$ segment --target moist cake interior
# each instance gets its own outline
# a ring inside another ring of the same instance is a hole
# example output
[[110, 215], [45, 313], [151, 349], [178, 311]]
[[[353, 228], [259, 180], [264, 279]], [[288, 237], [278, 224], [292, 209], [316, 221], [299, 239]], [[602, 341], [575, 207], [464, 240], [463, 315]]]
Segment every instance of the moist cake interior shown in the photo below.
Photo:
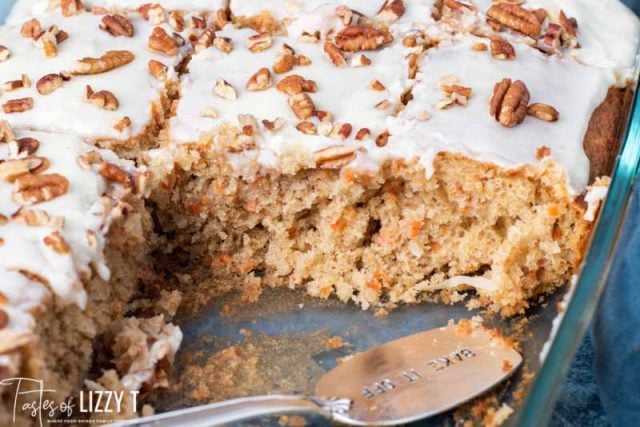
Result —
[[[252, 300], [266, 287], [287, 287], [373, 309], [431, 301], [485, 309], [503, 316], [523, 315], [538, 296], [554, 292], [578, 273], [600, 201], [605, 197], [633, 68], [639, 29], [637, 18], [615, 0], [587, 6], [581, 1], [530, 0], [517, 2], [410, 0], [289, 2], [284, 0], [165, 0], [154, 3], [118, 0], [19, 0], [0, 32], [0, 146], [0, 379], [23, 377], [42, 379], [58, 401], [92, 390], [139, 391], [142, 403], [155, 389], [168, 386], [170, 366], [183, 338], [179, 327], [173, 324], [184, 286], [199, 287], [204, 295], [241, 289]], [[150, 414], [153, 407], [135, 407], [129, 397], [122, 412], [92, 416], [94, 422]], [[0, 425], [12, 419], [12, 389], [0, 391]], [[596, 16], [607, 16], [619, 23], [614, 29]], [[27, 426], [35, 421], [21, 413], [17, 420]]]

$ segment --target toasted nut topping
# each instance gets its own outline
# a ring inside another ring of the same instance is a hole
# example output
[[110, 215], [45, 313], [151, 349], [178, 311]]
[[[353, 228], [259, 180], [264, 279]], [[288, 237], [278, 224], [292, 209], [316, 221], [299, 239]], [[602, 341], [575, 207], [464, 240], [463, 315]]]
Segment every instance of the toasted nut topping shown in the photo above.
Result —
[[416, 53], [411, 53], [407, 56], [408, 74], [408, 78], [411, 79], [417, 78], [416, 77], [418, 71], [419, 59], [419, 55]]
[[538, 19], [534, 13], [516, 4], [511, 3], [501, 2], [491, 6], [487, 12], [488, 17], [507, 27], [532, 37], [537, 38], [541, 32], [541, 25]]
[[384, 91], [386, 88], [379, 80], [375, 79], [369, 83], [369, 88], [375, 91]]
[[132, 24], [130, 20], [126, 17], [118, 14], [112, 15], [106, 15], [102, 17], [101, 23], [99, 27], [103, 30], [116, 37], [120, 36], [129, 37], [133, 37], [134, 33], [134, 29]]
[[194, 50], [196, 54], [201, 52], [212, 46], [215, 38], [215, 33], [213, 29], [209, 28], [202, 33], [198, 38], [194, 44]]
[[352, 125], [348, 123], [343, 123], [345, 124], [339, 124], [334, 126], [330, 136], [333, 138], [335, 138], [343, 140], [349, 137], [352, 131]]
[[98, 163], [102, 162], [102, 157], [98, 151], [86, 151], [77, 157], [77, 162], [80, 167], [85, 170], [92, 170], [91, 166]]
[[175, 39], [168, 34], [162, 27], [155, 27], [152, 32], [148, 40], [148, 49], [156, 53], [162, 54], [166, 56], [175, 56], [178, 52], [178, 44]]
[[300, 41], [306, 43], [316, 43], [320, 41], [321, 37], [320, 31], [316, 31], [312, 33], [306, 32], [308, 31], [303, 31], [300, 37]]
[[355, 149], [354, 147], [337, 146], [331, 146], [313, 153], [316, 164], [316, 166], [322, 169], [339, 169], [345, 166], [356, 158]]
[[167, 79], [168, 67], [160, 61], [154, 60], [150, 60], [148, 63], [148, 70], [151, 75], [156, 79], [160, 81], [163, 81]]
[[535, 156], [537, 160], [542, 160], [542, 159], [551, 155], [551, 149], [547, 146], [543, 145], [536, 148], [536, 152]]
[[3, 62], [7, 60], [11, 56], [11, 52], [10, 51], [6, 46], [0, 45], [0, 62]]
[[335, 38], [336, 45], [342, 50], [348, 52], [355, 52], [363, 50], [375, 50], [382, 46], [393, 42], [393, 37], [389, 31], [385, 29], [377, 29], [368, 27], [356, 26], [349, 26], [340, 31]]
[[379, 11], [376, 16], [376, 20], [381, 22], [385, 24], [385, 25], [389, 25], [397, 21], [401, 17], [405, 14], [405, 8], [403, 0], [386, 0], [382, 7]]
[[237, 99], [237, 94], [234, 88], [226, 81], [222, 79], [217, 79], [214, 89], [214, 93], [220, 97], [229, 100], [233, 100]]
[[218, 118], [219, 116], [218, 112], [212, 107], [206, 107], [200, 112], [201, 117], [213, 118], [214, 119]]
[[86, 92], [85, 96], [87, 101], [100, 108], [105, 110], [114, 111], [119, 107], [119, 103], [117, 99], [112, 92], [104, 90], [96, 92], [94, 92], [90, 85], [86, 85]]
[[8, 92], [24, 88], [27, 88], [31, 86], [31, 82], [27, 75], [23, 74], [22, 75], [20, 80], [6, 81], [2, 86], [2, 91]]
[[115, 129], [119, 132], [122, 132], [131, 126], [132, 123], [129, 117], [126, 116], [116, 122], [113, 127]]
[[575, 18], [568, 18], [561, 9], [558, 19], [560, 25], [562, 29], [561, 37], [563, 41], [568, 46], [573, 47], [577, 46], [577, 31], [578, 26]]
[[233, 49], [233, 47], [231, 39], [227, 37], [216, 37], [213, 42], [214, 47], [215, 47], [219, 50], [225, 53], [230, 53]]
[[122, 169], [116, 165], [106, 162], [102, 162], [98, 168], [97, 172], [108, 181], [112, 182], [116, 182], [124, 185], [130, 183], [130, 178], [128, 174]]
[[389, 108], [391, 104], [389, 100], [385, 99], [375, 105], [374, 108], [378, 109], [383, 111]]
[[452, 99], [448, 98], [446, 98], [439, 101], [435, 104], [435, 108], [438, 110], [443, 110], [451, 108], [455, 103]]
[[84, 6], [81, 0], [61, 0], [60, 5], [61, 5], [62, 15], [66, 17], [78, 15], [84, 12]]
[[64, 194], [68, 191], [69, 182], [64, 176], [57, 174], [50, 174], [46, 175], [24, 175], [16, 179], [14, 192], [12, 197], [14, 202], [20, 205], [31, 205], [51, 200]]
[[317, 129], [315, 125], [311, 122], [307, 121], [301, 121], [296, 125], [296, 129], [302, 133], [309, 135], [316, 135], [317, 133]]
[[15, 135], [8, 121], [4, 120], [0, 120], [0, 143], [4, 143], [9, 142], [15, 140]]
[[512, 127], [522, 122], [527, 114], [527, 107], [530, 97], [529, 91], [524, 83], [519, 80], [512, 82], [511, 79], [506, 78], [495, 85], [492, 96], [490, 100], [490, 114], [501, 124], [506, 127]]
[[100, 73], [106, 72], [130, 63], [134, 59], [134, 55], [128, 51], [108, 51], [99, 58], [84, 58], [78, 61], [71, 73], [77, 75], [99, 74]]
[[24, 155], [29, 156], [35, 154], [38, 149], [40, 144], [37, 139], [28, 137], [17, 139], [15, 140], [17, 147], [17, 153], [19, 156]]
[[490, 43], [491, 47], [491, 53], [494, 58], [502, 60], [514, 60], [516, 57], [516, 53], [513, 46], [507, 40], [497, 37], [492, 38]]
[[472, 46], [472, 50], [477, 51], [486, 51], [487, 49], [487, 45], [484, 43], [478, 42], [480, 43], [474, 43]]
[[271, 74], [268, 68], [260, 68], [256, 73], [252, 75], [247, 84], [246, 88], [250, 91], [260, 91], [265, 90], [272, 86], [271, 78]]
[[34, 172], [45, 165], [45, 162], [43, 158], [35, 157], [29, 157], [27, 158], [6, 160], [0, 163], [0, 179], [11, 183], [21, 176]]
[[65, 241], [62, 236], [58, 231], [55, 231], [43, 238], [44, 244], [52, 249], [56, 252], [60, 254], [65, 254], [70, 253], [71, 249]]
[[312, 101], [308, 94], [304, 93], [299, 93], [289, 97], [288, 101], [289, 105], [298, 119], [305, 120], [309, 118], [314, 114], [315, 106]]
[[192, 27], [195, 29], [205, 29], [207, 25], [206, 21], [204, 18], [196, 16], [191, 16], [192, 23]]
[[19, 211], [13, 214], [11, 218], [15, 222], [24, 224], [33, 227], [37, 227], [46, 226], [59, 229], [63, 228], [65, 220], [64, 217], [54, 216], [50, 216], [46, 211], [35, 209], [20, 209]]
[[34, 18], [23, 23], [21, 27], [21, 34], [23, 37], [35, 39], [43, 33], [42, 27], [38, 19]]
[[283, 53], [278, 56], [274, 62], [273, 69], [275, 73], [282, 74], [291, 71], [296, 64], [296, 59], [294, 55], [287, 53]]
[[28, 97], [28, 98], [13, 99], [8, 101], [2, 105], [3, 110], [5, 114], [9, 114], [16, 113], [25, 112], [33, 108], [33, 98]]
[[305, 80], [302, 76], [293, 74], [286, 77], [277, 83], [276, 88], [279, 91], [287, 94], [292, 95], [304, 92], [316, 92], [317, 88], [316, 83], [310, 80]]
[[559, 112], [552, 106], [547, 104], [541, 103], [534, 103], [528, 106], [527, 113], [529, 115], [548, 122], [554, 122], [558, 120], [559, 116]]
[[358, 24], [359, 17], [355, 12], [348, 7], [344, 5], [339, 5], [336, 9], [335, 13], [337, 18], [341, 18], [344, 25]]
[[35, 42], [38, 47], [42, 49], [43, 52], [47, 58], [51, 58], [57, 56], [57, 45], [58, 43], [55, 32], [51, 31], [51, 28], [50, 28], [39, 35]]
[[386, 145], [388, 141], [390, 134], [389, 132], [385, 130], [376, 137], [376, 141], [375, 142], [377, 146], [382, 147]]
[[312, 60], [304, 55], [296, 55], [295, 58], [295, 62], [297, 66], [307, 66], [312, 64]]
[[326, 122], [331, 123], [334, 121], [333, 116], [328, 111], [322, 110], [316, 110], [315, 112], [315, 116], [322, 122]]
[[342, 53], [338, 47], [338, 46], [333, 43], [329, 42], [325, 42], [324, 47], [324, 51], [329, 59], [335, 66], [340, 68], [346, 66], [346, 60]]
[[269, 34], [265, 33], [260, 33], [250, 36], [246, 42], [247, 46], [251, 52], [256, 53], [264, 51], [272, 46], [273, 42], [272, 38]]
[[237, 117], [239, 125], [242, 130], [243, 134], [248, 136], [252, 136], [256, 133], [258, 129], [258, 125], [257, 121], [253, 115], [249, 114], [238, 114]]
[[354, 67], [362, 67], [371, 65], [371, 61], [368, 57], [363, 54], [358, 54], [353, 57], [351, 61], [351, 66]]
[[151, 5], [146, 10], [145, 16], [146, 15], [145, 19], [149, 20], [150, 23], [155, 26], [160, 25], [166, 22], [165, 10], [160, 4], [156, 3]]
[[36, 88], [38, 92], [42, 95], [49, 95], [62, 86], [63, 82], [62, 77], [58, 74], [47, 74], [39, 79], [36, 84]]
[[357, 131], [355, 138], [357, 140], [362, 140], [369, 139], [371, 135], [371, 133], [369, 129], [367, 128], [362, 128]]
[[403, 38], [402, 43], [404, 47], [412, 48], [417, 46], [417, 37], [414, 35], [408, 35]]
[[174, 31], [180, 32], [184, 31], [185, 27], [185, 22], [184, 17], [182, 11], [174, 10], [169, 13], [169, 24]]
[[276, 118], [276, 119], [272, 121], [264, 119], [262, 122], [263, 126], [268, 130], [272, 132], [275, 132], [283, 128], [285, 124], [285, 120], [281, 118]]

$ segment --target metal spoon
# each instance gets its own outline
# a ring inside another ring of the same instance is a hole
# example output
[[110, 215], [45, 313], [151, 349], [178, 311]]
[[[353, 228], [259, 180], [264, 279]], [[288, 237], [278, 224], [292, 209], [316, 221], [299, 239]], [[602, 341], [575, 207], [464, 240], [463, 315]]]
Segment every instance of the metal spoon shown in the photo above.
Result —
[[212, 426], [269, 415], [280, 415], [288, 413], [316, 413], [348, 425], [398, 425], [433, 416], [453, 408], [483, 393], [511, 375], [522, 362], [522, 358], [505, 339], [498, 337], [481, 327], [471, 327], [468, 322], [461, 325], [451, 325], [404, 337], [355, 355], [323, 376], [317, 385], [315, 393], [318, 397], [299, 395], [274, 395], [243, 398], [174, 411], [113, 424], [117, 426]]

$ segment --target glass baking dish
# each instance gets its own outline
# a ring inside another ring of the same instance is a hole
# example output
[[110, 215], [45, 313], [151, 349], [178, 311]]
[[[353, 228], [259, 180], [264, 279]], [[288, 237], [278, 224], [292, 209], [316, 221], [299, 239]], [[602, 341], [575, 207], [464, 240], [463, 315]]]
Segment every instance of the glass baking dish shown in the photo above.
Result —
[[[401, 307], [382, 317], [354, 306], [318, 300], [287, 290], [270, 290], [255, 303], [244, 304], [229, 314], [220, 314], [237, 300], [237, 296], [231, 295], [195, 311], [179, 314], [176, 321], [184, 331], [184, 343], [175, 367], [175, 377], [188, 375], [190, 367], [231, 346], [244, 346], [251, 335], [256, 344], [267, 342], [272, 343], [261, 354], [261, 358], [275, 369], [263, 373], [270, 378], [271, 392], [309, 392], [318, 374], [335, 366], [337, 359], [396, 338], [446, 324], [451, 319], [469, 318], [480, 312], [470, 311], [461, 304], [450, 306], [431, 304]], [[497, 397], [514, 408], [515, 412], [508, 420], [508, 425], [539, 426], [547, 424], [574, 355], [588, 327], [611, 264], [634, 185], [639, 172], [640, 156], [640, 106], [637, 100], [637, 90], [633, 88], [633, 96], [608, 195], [600, 213], [579, 278], [572, 291], [567, 286], [533, 307], [527, 314], [528, 321], [523, 330], [528, 338], [522, 340], [522, 352], [525, 359], [524, 369], [497, 391]], [[160, 411], [199, 404], [182, 380], [178, 386], [157, 394], [152, 403]], [[485, 318], [488, 323], [510, 333], [519, 328], [519, 319]], [[336, 335], [342, 337], [349, 345], [336, 349], [320, 349], [317, 340]], [[424, 425], [452, 424], [452, 412], [420, 423]], [[0, 0], [0, 24], [4, 20], [16, 0]], [[534, 382], [523, 387], [523, 371], [534, 374]], [[569, 302], [560, 321], [557, 306], [564, 298]], [[258, 387], [247, 386], [246, 394], [266, 392]], [[325, 420], [314, 418], [308, 420], [313, 425], [330, 425]], [[277, 424], [275, 419], [257, 420], [258, 425]], [[517, 390], [525, 391], [523, 400], [516, 401], [514, 395]], [[543, 362], [540, 356], [546, 342], [548, 350]], [[309, 363], [292, 362], [296, 355]], [[554, 322], [555, 335], [550, 339]]]

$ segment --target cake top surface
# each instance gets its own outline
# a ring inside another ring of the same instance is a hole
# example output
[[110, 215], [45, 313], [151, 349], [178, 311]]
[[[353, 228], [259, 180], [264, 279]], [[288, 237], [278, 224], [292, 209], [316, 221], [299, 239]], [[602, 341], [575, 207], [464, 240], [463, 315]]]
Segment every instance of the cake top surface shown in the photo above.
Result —
[[[131, 36], [115, 34], [105, 26], [104, 18], [111, 15], [96, 15], [87, 13], [66, 17], [57, 9], [26, 21], [30, 24], [10, 25], [0, 28], [0, 41], [9, 56], [0, 65], [0, 82], [5, 83], [0, 103], [3, 107], [0, 118], [9, 120], [14, 128], [24, 128], [75, 134], [88, 141], [104, 139], [126, 140], [143, 132], [152, 119], [151, 104], [158, 101], [164, 90], [165, 80], [175, 78], [174, 68], [182, 59], [188, 48], [175, 46], [165, 54], [149, 50], [150, 38], [159, 31], [161, 36], [171, 37], [173, 30], [167, 21], [155, 26], [135, 13], [119, 17], [128, 21], [132, 32]], [[163, 79], [156, 78], [148, 68], [151, 60], [159, 62], [161, 67], [166, 67]], [[29, 31], [35, 33], [38, 40], [33, 40]], [[92, 58], [81, 64], [83, 58]]]
[[[431, 1], [342, 2], [250, 1], [231, 0], [230, 11], [235, 24], [246, 29], [226, 27], [218, 35], [229, 39], [234, 49], [225, 52], [214, 46], [195, 52], [181, 83], [181, 98], [169, 129], [169, 143], [208, 142], [227, 151], [234, 165], [245, 174], [257, 165], [291, 171], [306, 167], [343, 167], [374, 169], [388, 158], [417, 158], [429, 173], [432, 159], [439, 151], [453, 151], [510, 168], [550, 156], [563, 166], [571, 188], [578, 194], [586, 188], [590, 166], [582, 145], [589, 118], [613, 85], [624, 85], [633, 68], [639, 28], [637, 19], [616, 1], [598, 3], [598, 18], [586, 13], [590, 7], [579, 1], [558, 2], [551, 0], [533, 0], [522, 5], [499, 5], [486, 1], [470, 2], [448, 1], [438, 7]], [[489, 112], [496, 85], [504, 79], [523, 82], [528, 98], [515, 123], [504, 123]], [[260, 23], [272, 18], [283, 24], [275, 27]], [[621, 23], [619, 29], [609, 30], [611, 19]], [[515, 15], [525, 16], [524, 22], [508, 20]], [[284, 58], [293, 63], [282, 69]], [[528, 105], [535, 104], [527, 116]]]
[[0, 251], [0, 308], [6, 316], [7, 328], [2, 329], [3, 333], [26, 334], [33, 328], [33, 315], [52, 291], [62, 303], [86, 306], [87, 298], [84, 284], [95, 273], [106, 279], [110, 274], [103, 258], [106, 234], [112, 221], [120, 216], [126, 207], [122, 198], [134, 190], [142, 175], [129, 161], [122, 161], [112, 152], [93, 148], [78, 138], [70, 135], [27, 131], [17, 131], [13, 137], [3, 131], [9, 128], [5, 122], [0, 122], [3, 132], [3, 141], [0, 145]]

